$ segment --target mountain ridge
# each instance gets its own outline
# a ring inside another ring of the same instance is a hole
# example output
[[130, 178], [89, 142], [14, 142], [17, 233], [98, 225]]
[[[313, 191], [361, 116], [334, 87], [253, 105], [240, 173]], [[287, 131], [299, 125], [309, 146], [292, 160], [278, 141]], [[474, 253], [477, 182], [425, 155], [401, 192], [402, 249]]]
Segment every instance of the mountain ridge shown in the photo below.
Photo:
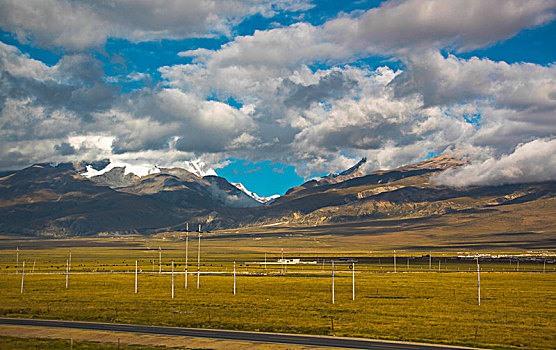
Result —
[[[113, 168], [100, 176], [88, 178], [68, 166], [35, 165], [4, 177], [0, 178], [0, 195], [2, 211], [0, 215], [0, 232], [39, 235], [92, 235], [102, 233], [153, 233], [171, 230], [183, 230], [185, 223], [200, 224], [211, 230], [264, 225], [275, 225], [286, 222], [295, 225], [317, 225], [389, 218], [424, 218], [468, 212], [486, 215], [536, 203], [555, 214], [554, 205], [556, 181], [495, 186], [473, 186], [465, 188], [452, 188], [431, 183], [430, 177], [447, 169], [465, 164], [454, 157], [442, 156], [390, 170], [378, 170], [364, 176], [356, 176], [364, 161], [332, 177], [334, 181], [317, 181], [311, 186], [298, 188], [263, 205], [236, 185], [218, 176], [198, 176], [182, 168], [160, 168], [158, 172], [139, 177], [126, 172], [121, 168]], [[553, 225], [549, 223], [546, 229], [553, 230]]]

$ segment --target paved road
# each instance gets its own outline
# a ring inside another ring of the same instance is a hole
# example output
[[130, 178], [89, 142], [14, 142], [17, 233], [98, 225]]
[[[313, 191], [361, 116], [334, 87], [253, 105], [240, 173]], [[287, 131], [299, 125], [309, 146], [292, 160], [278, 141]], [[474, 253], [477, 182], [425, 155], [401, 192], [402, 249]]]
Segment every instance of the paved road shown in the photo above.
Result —
[[349, 338], [271, 333], [251, 332], [220, 330], [170, 327], [107, 323], [71, 321], [31, 319], [0, 318], [0, 325], [11, 325], [65, 328], [87, 330], [108, 331], [149, 334], [192, 337], [255, 342], [289, 344], [339, 348], [358, 349], [425, 350], [469, 349], [470, 348], [444, 346], [440, 345], [394, 342], [356, 338]]

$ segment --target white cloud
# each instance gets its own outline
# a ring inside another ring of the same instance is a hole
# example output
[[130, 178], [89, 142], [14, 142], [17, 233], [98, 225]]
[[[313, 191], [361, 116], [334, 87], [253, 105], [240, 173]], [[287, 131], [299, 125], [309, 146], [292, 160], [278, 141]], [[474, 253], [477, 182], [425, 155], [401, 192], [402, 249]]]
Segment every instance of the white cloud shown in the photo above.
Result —
[[518, 145], [513, 153], [504, 155], [498, 158], [492, 157], [483, 161], [475, 161], [459, 169], [451, 169], [442, 173], [434, 178], [434, 183], [444, 185], [459, 187], [474, 185], [495, 185], [528, 182], [533, 182], [552, 181], [556, 180], [556, 139], [539, 139], [527, 143]]
[[516, 0], [411, 0], [407, 1], [386, 1], [380, 7], [369, 10], [358, 16], [344, 16], [327, 22], [324, 26], [324, 31], [330, 39], [349, 50], [362, 52], [409, 53], [414, 49], [455, 47], [460, 51], [467, 51], [485, 46], [513, 36], [523, 29], [543, 24], [555, 18], [556, 1], [551, 0], [532, 0], [528, 1]]
[[[556, 129], [554, 118], [556, 107], [556, 66], [521, 63], [508, 64], [487, 59], [462, 59], [450, 54], [441, 55], [439, 51], [458, 52], [489, 45], [512, 36], [524, 28], [542, 25], [554, 17], [555, 2], [546, 0], [517, 1], [412, 0], [384, 2], [379, 8], [342, 15], [320, 26], [298, 23], [236, 37], [216, 50], [196, 49], [180, 52], [178, 56], [194, 58], [191, 64], [160, 67], [163, 84], [116, 96], [105, 83], [101, 64], [85, 54], [67, 55], [52, 68], [25, 55], [14, 47], [0, 43], [0, 64], [3, 72], [0, 96], [2, 107], [0, 154], [3, 167], [22, 164], [41, 157], [45, 159], [69, 159], [73, 149], [76, 157], [96, 157], [170, 164], [197, 157], [212, 165], [230, 157], [255, 160], [268, 159], [296, 165], [301, 176], [345, 169], [366, 155], [368, 171], [395, 167], [424, 158], [430, 152], [467, 152], [474, 166], [487, 173], [486, 166], [496, 169], [500, 162], [516, 161], [535, 139], [551, 145]], [[306, 1], [257, 2], [213, 1], [110, 1], [98, 3], [58, 0], [20, 2], [0, 0], [0, 27], [46, 47], [63, 47], [69, 52], [103, 44], [109, 36], [136, 41], [227, 34], [243, 17], [257, 12], [270, 17], [283, 8], [291, 10], [307, 8]], [[384, 67], [373, 69], [352, 63], [371, 54], [390, 55], [404, 63], [403, 72]], [[113, 82], [149, 79], [145, 73], [139, 72], [115, 78]], [[242, 105], [240, 109], [224, 103], [230, 96]], [[489, 174], [487, 183], [505, 180]], [[528, 173], [521, 177], [511, 172], [505, 178], [527, 178]], [[450, 175], [457, 183], [463, 176], [455, 172]], [[32, 148], [17, 145], [32, 139]], [[47, 148], [37, 153], [40, 144]], [[535, 147], [546, 149], [540, 142]], [[315, 69], [320, 64], [327, 68]]]
[[0, 41], [0, 69], [4, 72], [6, 72], [14, 76], [36, 79], [36, 80], [43, 81], [51, 78], [52, 69], [40, 61], [32, 59], [28, 56], [22, 54], [20, 50], [13, 46], [5, 44]]
[[484, 58], [461, 59], [451, 55], [445, 58], [437, 50], [407, 57], [407, 70], [395, 79], [393, 83], [398, 97], [412, 93], [418, 93], [422, 95], [426, 105], [447, 105], [475, 99], [489, 99], [495, 105], [520, 110], [533, 109], [537, 111], [556, 108], [556, 65], [545, 66], [528, 63], [515, 63], [497, 62]]
[[228, 148], [231, 149], [239, 149], [248, 147], [261, 140], [256, 137], [247, 133], [243, 133], [237, 137], [230, 142]]
[[270, 16], [278, 10], [298, 10], [310, 6], [304, 1], [274, 1], [262, 2], [255, 0], [248, 1], [226, 0], [158, 0], [154, 1], [144, 0], [111, 0], [98, 2], [59, 0], [1, 0], [0, 5], [0, 28], [15, 33], [21, 42], [30, 41], [46, 47], [62, 47], [69, 50], [83, 50], [87, 48], [104, 44], [107, 38], [111, 37], [127, 39], [136, 42], [163, 39], [177, 39], [215, 35], [229, 35], [231, 27], [240, 22], [242, 18], [258, 13]]
[[202, 48], [198, 48], [198, 49], [183, 51], [178, 53], [178, 56], [183, 57], [202, 57], [211, 55], [215, 51]]
[[298, 66], [299, 62], [320, 60], [318, 58], [328, 58], [343, 54], [336, 51], [334, 45], [322, 41], [319, 37], [318, 28], [306, 23], [296, 23], [291, 26], [262, 31], [255, 31], [254, 35], [238, 37], [233, 41], [224, 45], [212, 55], [209, 65], [221, 67], [236, 66], [278, 68]]

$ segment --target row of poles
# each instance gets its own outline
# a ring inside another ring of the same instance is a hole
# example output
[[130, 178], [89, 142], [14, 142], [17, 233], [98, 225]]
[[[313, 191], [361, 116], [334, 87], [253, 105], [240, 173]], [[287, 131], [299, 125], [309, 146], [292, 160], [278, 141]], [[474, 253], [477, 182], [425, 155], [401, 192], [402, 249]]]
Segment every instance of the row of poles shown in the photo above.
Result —
[[[199, 288], [200, 251], [201, 243], [201, 233], [200, 231], [201, 227], [199, 224], [198, 241], [197, 268], [197, 288]], [[187, 231], [186, 238], [186, 247], [185, 264], [186, 274], [188, 271], [188, 265], [189, 235]], [[284, 265], [284, 251], [281, 247], [281, 258], [282, 262], [281, 267], [281, 274], [286, 270], [287, 272], [287, 266]], [[17, 246], [16, 251], [16, 274], [19, 274], [19, 249]], [[393, 256], [393, 265], [394, 273], [397, 273], [397, 261], [396, 252], [394, 249]], [[162, 273], [162, 250], [159, 246], [159, 273]], [[432, 252], [429, 255], [429, 271], [432, 271]], [[72, 253], [70, 248], [68, 262], [70, 270], [71, 266]], [[267, 268], [267, 252], [265, 252], [264, 265], [266, 271]], [[410, 271], [410, 259], [407, 257], [407, 270]], [[546, 272], [546, 258], [543, 263], [543, 273]], [[438, 271], [441, 271], [441, 261], [439, 258], [438, 263]], [[516, 271], [519, 271], [519, 259], [516, 262]], [[34, 273], [36, 261], [35, 258], [32, 271]], [[154, 271], [155, 259], [152, 260], [153, 266], [153, 273]], [[187, 281], [185, 287], [187, 290]], [[324, 266], [324, 259], [323, 261], [323, 268]]]
[[[186, 240], [184, 288], [188, 289], [188, 263], [189, 237], [188, 224], [186, 224]], [[199, 225], [198, 236], [197, 270], [197, 289], [200, 289], [200, 271], [201, 225]], [[65, 286], [67, 290], [69, 287], [69, 275], [71, 263], [71, 250], [70, 248], [69, 257], [66, 261], [66, 273]], [[477, 258], [477, 275], [478, 297], [478, 304], [481, 305], [480, 271], [479, 258]], [[334, 261], [332, 261], [332, 303], [335, 304], [335, 276]], [[355, 300], [355, 263], [352, 263], [352, 300]], [[236, 263], [234, 260], [233, 267], [233, 294], [236, 295]], [[136, 259], [135, 264], [135, 293], [138, 293], [138, 263]], [[171, 264], [172, 288], [172, 299], [175, 295], [174, 290], [174, 260]], [[25, 269], [25, 262], [23, 260], [21, 286], [21, 292], [23, 294]], [[159, 273], [161, 273], [162, 265], [162, 259], [161, 250], [159, 246]], [[19, 271], [19, 248], [17, 247], [16, 252], [17, 250], [16, 267], [17, 265], [16, 275]], [[396, 251], [394, 251], [394, 272], [397, 273], [397, 264]], [[282, 263], [282, 274], [284, 270], [284, 253], [282, 247], [281, 251]], [[429, 271], [432, 267], [432, 254], [429, 254]], [[265, 270], [266, 268], [266, 251], [265, 253]], [[36, 261], [36, 259], [33, 268], [33, 273]], [[409, 268], [409, 258], [408, 260], [408, 270]], [[439, 261], [439, 270], [440, 268], [440, 259]]]
[[[335, 274], [334, 261], [332, 261], [332, 280], [331, 299], [333, 305], [335, 302]], [[480, 270], [479, 260], [477, 257], [477, 274], [478, 296], [478, 305], [481, 305]], [[355, 263], [352, 263], [351, 267], [352, 273], [352, 300], [355, 300], [356, 296], [355, 281]], [[175, 296], [174, 269], [174, 260], [171, 263], [171, 296], [173, 300]], [[236, 295], [237, 291], [236, 284], [236, 263], [234, 260], [233, 265], [233, 295]], [[135, 279], [134, 292], [138, 294], [138, 263], [136, 259], [135, 264]], [[66, 273], [65, 286], [67, 290], [69, 286], [69, 258], [66, 262]], [[25, 270], [25, 262], [23, 260], [21, 286], [21, 293], [23, 295]], [[185, 289], [187, 289], [187, 283], [188, 277], [186, 268], [185, 279]], [[197, 274], [197, 289], [199, 286], [199, 271]]]

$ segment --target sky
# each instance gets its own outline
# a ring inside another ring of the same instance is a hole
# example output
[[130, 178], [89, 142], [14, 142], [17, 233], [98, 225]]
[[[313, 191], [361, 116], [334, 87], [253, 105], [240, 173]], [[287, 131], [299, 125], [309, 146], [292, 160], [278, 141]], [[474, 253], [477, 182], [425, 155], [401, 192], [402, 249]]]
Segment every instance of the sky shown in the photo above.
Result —
[[453, 155], [467, 160], [467, 166], [438, 175], [433, 181], [448, 186], [490, 185], [556, 180], [556, 0], [410, 0], [406, 1], [216, 0], [132, 0], [92, 2], [83, 0], [0, 0], [0, 170], [20, 169], [34, 163], [108, 159], [139, 165], [178, 166], [189, 159], [202, 162], [230, 181], [239, 182], [260, 195], [282, 194], [288, 189], [316, 176], [345, 170], [366, 156], [365, 171], [392, 168], [426, 159], [432, 155]]

